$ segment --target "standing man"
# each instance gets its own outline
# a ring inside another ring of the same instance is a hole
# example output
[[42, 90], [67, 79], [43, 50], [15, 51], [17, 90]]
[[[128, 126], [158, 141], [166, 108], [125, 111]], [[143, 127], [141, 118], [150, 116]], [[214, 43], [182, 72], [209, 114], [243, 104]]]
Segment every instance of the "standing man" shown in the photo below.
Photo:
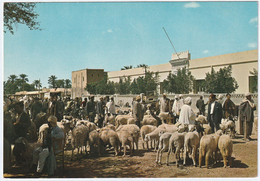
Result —
[[109, 97], [107, 97], [107, 104], [106, 102], [107, 113], [110, 115], [115, 115], [116, 113], [115, 105], [114, 100], [114, 99], [112, 96], [109, 101]]
[[184, 102], [183, 95], [181, 93], [179, 96], [179, 104], [180, 110], [184, 104]]
[[163, 96], [160, 100], [160, 112], [170, 112], [170, 99], [166, 97], [166, 95], [167, 94], [163, 93]]
[[92, 95], [88, 98], [90, 99], [87, 103], [86, 107], [85, 107], [87, 112], [85, 113], [87, 113], [87, 117], [88, 117], [90, 122], [94, 122], [96, 114], [96, 106], [94, 100], [94, 96]]
[[226, 95], [226, 99], [223, 105], [224, 117], [224, 118], [228, 119], [233, 120], [234, 116], [235, 116], [235, 111], [236, 107], [232, 100], [231, 99], [230, 100], [231, 96], [228, 92]]
[[205, 105], [207, 104], [204, 104], [203, 96], [200, 96], [200, 99], [197, 100], [196, 105], [196, 106], [199, 110], [199, 114], [204, 116], [205, 114]]
[[221, 122], [223, 112], [222, 111], [222, 106], [219, 102], [215, 101], [218, 99], [216, 99], [216, 95], [212, 94], [209, 97], [208, 114], [208, 115], [207, 119], [210, 124], [212, 132], [214, 133], [216, 128], [216, 131], [220, 129], [219, 125]]
[[244, 136], [245, 141], [247, 141], [251, 140], [250, 136], [252, 132], [252, 130], [254, 119], [254, 110], [256, 110], [256, 104], [255, 106], [253, 99], [252, 101], [251, 93], [248, 93], [244, 95], [246, 97], [242, 102], [239, 107], [239, 112], [240, 122], [240, 126], [241, 124], [243, 125], [239, 127], [242, 128], [240, 127], [244, 128], [242, 129], [243, 131], [240, 132], [243, 132], [244, 130]]
[[182, 108], [180, 112], [179, 122], [183, 124], [184, 124], [185, 127], [188, 127], [188, 125], [193, 125], [195, 124], [195, 120], [196, 116], [194, 112], [191, 107], [192, 100], [191, 97], [186, 97], [188, 98], [185, 98], [183, 107]]
[[137, 126], [140, 128], [141, 124], [140, 124], [142, 120], [143, 116], [143, 114], [142, 105], [140, 104], [141, 98], [139, 95], [136, 97], [136, 100], [133, 105], [133, 116], [135, 120]]
[[42, 104], [37, 96], [36, 98], [35, 96], [34, 101], [32, 104], [31, 109], [31, 117], [33, 121], [35, 121], [33, 120], [37, 117], [35, 116], [42, 111]]
[[18, 137], [22, 137], [26, 138], [28, 130], [28, 129], [31, 125], [30, 118], [28, 114], [24, 111], [24, 105], [22, 101], [18, 102], [17, 102], [14, 107], [16, 113], [17, 113], [16, 117], [16, 121], [17, 122], [13, 123], [15, 132], [17, 136]]
[[172, 110], [174, 118], [174, 122], [176, 123], [178, 121], [180, 113], [180, 109], [179, 96], [177, 95], [175, 95], [174, 102], [172, 108]]
[[103, 98], [104, 97], [100, 97], [100, 101], [97, 102], [97, 107], [96, 105], [97, 110], [98, 120], [98, 127], [100, 128], [102, 127], [105, 114], [105, 104]]

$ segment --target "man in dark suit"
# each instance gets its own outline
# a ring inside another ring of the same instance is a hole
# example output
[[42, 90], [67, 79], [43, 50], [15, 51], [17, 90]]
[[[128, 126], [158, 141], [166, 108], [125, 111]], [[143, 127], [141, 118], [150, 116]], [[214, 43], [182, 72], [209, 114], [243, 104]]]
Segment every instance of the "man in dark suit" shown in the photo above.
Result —
[[216, 131], [220, 129], [219, 124], [221, 123], [222, 115], [223, 114], [222, 111], [222, 105], [216, 101], [217, 99], [216, 100], [216, 95], [212, 94], [209, 97], [209, 102], [210, 102], [208, 106], [208, 114], [207, 118], [212, 130], [212, 132], [215, 132], [215, 128], [216, 130]]

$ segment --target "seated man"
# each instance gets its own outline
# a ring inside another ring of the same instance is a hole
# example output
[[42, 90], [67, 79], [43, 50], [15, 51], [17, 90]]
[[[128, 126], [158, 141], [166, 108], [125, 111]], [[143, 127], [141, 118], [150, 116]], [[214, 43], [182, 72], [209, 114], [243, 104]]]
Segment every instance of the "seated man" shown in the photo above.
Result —
[[[48, 123], [49, 127], [47, 131], [47, 133], [44, 139], [42, 146], [38, 148], [34, 151], [33, 160], [34, 164], [37, 164], [37, 174], [41, 174], [45, 164], [46, 159], [47, 161], [47, 165], [48, 171], [47, 169], [48, 175], [53, 175], [56, 168], [56, 161], [54, 153], [55, 155], [63, 150], [60, 150], [59, 145], [55, 142], [56, 144], [53, 145], [52, 140], [55, 139], [61, 139], [63, 142], [64, 134], [63, 130], [57, 126], [57, 118], [54, 116], [50, 116], [48, 119]], [[54, 151], [53, 149], [54, 146]], [[55, 154], [54, 152], [55, 149]]]

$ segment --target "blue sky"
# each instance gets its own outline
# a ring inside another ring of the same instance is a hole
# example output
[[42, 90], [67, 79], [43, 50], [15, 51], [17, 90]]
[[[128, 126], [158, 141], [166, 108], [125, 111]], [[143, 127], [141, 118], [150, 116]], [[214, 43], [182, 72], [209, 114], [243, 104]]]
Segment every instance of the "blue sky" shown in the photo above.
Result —
[[258, 6], [257, 2], [168, 2], [106, 3], [79, 3], [38, 3], [36, 11], [39, 15], [38, 19], [42, 31], [31, 31], [26, 26], [18, 24], [13, 35], [8, 32], [4, 34], [4, 81], [12, 74], [18, 75], [22, 73], [28, 74], [30, 84], [37, 79], [41, 80], [43, 86], [48, 87], [48, 76], [55, 75], [60, 79], [71, 79], [71, 72], [77, 70], [88, 68], [100, 68], [106, 71], [114, 71], [119, 70], [124, 66], [131, 65], [136, 66], [140, 64], [154, 65], [167, 63], [171, 58], [171, 54], [174, 52], [162, 28], [164, 26], [175, 47], [178, 52], [189, 50], [191, 54], [191, 59], [199, 58], [243, 51], [257, 49], [258, 37]]

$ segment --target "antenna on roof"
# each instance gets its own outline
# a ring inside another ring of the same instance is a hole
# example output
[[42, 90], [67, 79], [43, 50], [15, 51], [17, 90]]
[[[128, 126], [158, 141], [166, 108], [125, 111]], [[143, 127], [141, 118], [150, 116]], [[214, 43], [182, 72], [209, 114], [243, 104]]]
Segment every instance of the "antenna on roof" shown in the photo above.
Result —
[[166, 31], [164, 27], [163, 28], [163, 29], [165, 33], [173, 48], [178, 58], [179, 59], [180, 59], [179, 55], [178, 55], [174, 46]]

